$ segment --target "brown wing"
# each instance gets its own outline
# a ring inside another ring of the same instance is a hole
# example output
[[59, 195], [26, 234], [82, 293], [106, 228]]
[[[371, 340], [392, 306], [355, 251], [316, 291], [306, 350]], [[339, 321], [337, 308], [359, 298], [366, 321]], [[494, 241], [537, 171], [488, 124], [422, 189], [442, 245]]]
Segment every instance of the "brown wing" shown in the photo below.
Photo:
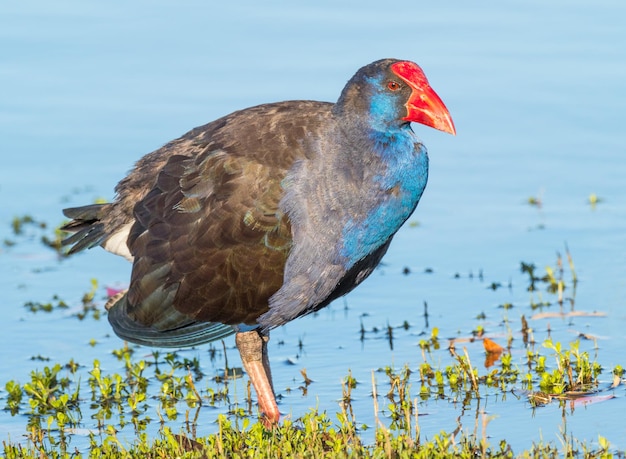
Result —
[[227, 324], [255, 323], [258, 316], [268, 310], [268, 298], [282, 286], [285, 261], [292, 245], [292, 234], [289, 220], [278, 208], [284, 191], [280, 183], [296, 162], [307, 157], [330, 117], [331, 103], [296, 101], [258, 106], [235, 113], [195, 129], [141, 159], [133, 170], [116, 188], [118, 195], [109, 214], [101, 219], [107, 236], [132, 223], [128, 244], [134, 263], [129, 292], [109, 309], [109, 320], [120, 337], [142, 344], [165, 346], [193, 345], [219, 338], [233, 331]]
[[222, 150], [207, 152], [195, 158], [172, 156], [160, 173], [155, 186], [135, 208], [136, 221], [129, 238], [129, 247], [135, 258], [128, 296], [128, 313], [136, 322], [161, 330], [176, 328], [189, 319], [227, 324], [254, 323], [257, 317], [268, 309], [268, 298], [282, 285], [284, 264], [291, 245], [291, 233], [288, 220], [277, 208], [283, 192], [280, 183], [285, 174], [284, 170], [259, 163], [255, 158], [229, 155]]

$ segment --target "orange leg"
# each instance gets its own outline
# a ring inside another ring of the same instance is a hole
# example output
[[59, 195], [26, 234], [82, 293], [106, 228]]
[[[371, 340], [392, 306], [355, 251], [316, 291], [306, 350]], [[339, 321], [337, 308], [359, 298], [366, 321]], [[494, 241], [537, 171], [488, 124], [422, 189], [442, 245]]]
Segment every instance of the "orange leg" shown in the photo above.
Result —
[[259, 408], [263, 415], [263, 422], [266, 427], [270, 427], [277, 423], [280, 417], [280, 413], [275, 398], [272, 382], [267, 346], [269, 339], [269, 335], [264, 335], [256, 330], [244, 332], [238, 332], [236, 335], [236, 344], [241, 356], [244, 367], [252, 383], [257, 394]]

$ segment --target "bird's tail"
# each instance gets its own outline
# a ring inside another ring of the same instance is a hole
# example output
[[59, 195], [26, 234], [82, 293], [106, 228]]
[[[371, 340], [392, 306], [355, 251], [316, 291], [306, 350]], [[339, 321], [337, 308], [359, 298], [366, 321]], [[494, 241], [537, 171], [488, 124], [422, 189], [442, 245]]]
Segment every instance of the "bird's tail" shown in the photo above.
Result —
[[60, 230], [68, 232], [73, 234], [62, 241], [63, 245], [71, 247], [68, 253], [70, 254], [102, 244], [106, 237], [105, 230], [105, 226], [102, 220], [110, 211], [111, 204], [94, 204], [85, 206], [65, 209], [63, 211], [65, 216], [72, 219], [70, 222], [62, 226]]
[[123, 291], [110, 299], [105, 306], [108, 311], [108, 319], [117, 336], [127, 341], [146, 346], [174, 348], [195, 346], [227, 337], [236, 331], [230, 326], [218, 323], [189, 321], [174, 329], [164, 330], [158, 330], [135, 321], [129, 311], [129, 306], [127, 296], [127, 291]]

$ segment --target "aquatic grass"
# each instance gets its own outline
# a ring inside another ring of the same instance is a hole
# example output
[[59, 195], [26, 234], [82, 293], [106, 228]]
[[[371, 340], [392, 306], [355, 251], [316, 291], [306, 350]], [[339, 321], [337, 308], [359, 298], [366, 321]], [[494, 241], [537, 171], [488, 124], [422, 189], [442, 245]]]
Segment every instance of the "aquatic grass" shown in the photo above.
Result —
[[[90, 282], [90, 287], [88, 291], [84, 293], [81, 299], [81, 309], [70, 315], [82, 320], [88, 317], [98, 320], [101, 318], [102, 312], [100, 307], [97, 303], [95, 297], [98, 290], [98, 281], [92, 278]], [[51, 313], [57, 310], [66, 310], [70, 308], [70, 304], [55, 293], [51, 300], [46, 302], [34, 301], [28, 301], [22, 306], [31, 313]]]
[[[425, 458], [430, 457], [514, 457], [510, 446], [503, 440], [494, 444], [488, 442], [486, 432], [489, 419], [483, 412], [481, 436], [441, 432], [430, 439], [420, 439], [417, 423], [415, 431], [406, 430], [411, 425], [407, 418], [404, 429], [395, 432], [382, 426], [377, 426], [374, 444], [365, 445], [360, 442], [356, 425], [339, 412], [334, 423], [327, 414], [312, 410], [294, 422], [288, 419], [271, 431], [266, 430], [261, 423], [250, 423], [246, 417], [240, 427], [225, 415], [218, 415], [218, 433], [204, 437], [188, 437], [185, 433], [175, 434], [167, 427], [161, 430], [158, 438], [150, 441], [140, 437], [135, 443], [125, 445], [117, 436], [115, 429], [108, 428], [100, 442], [93, 438], [89, 453], [90, 457], [274, 457], [392, 457], [396, 458], [411, 457]], [[552, 444], [536, 444], [530, 451], [522, 453], [521, 457], [558, 457], [563, 450]], [[6, 458], [33, 457], [38, 456], [18, 446], [5, 444]], [[598, 452], [584, 445], [585, 457], [598, 457], [608, 451], [609, 443], [605, 440]], [[565, 445], [567, 451], [577, 451], [574, 441]], [[50, 457], [71, 457], [68, 453], [50, 454]]]
[[56, 309], [65, 309], [69, 308], [68, 304], [63, 300], [56, 295], [53, 295], [52, 300], [48, 302], [42, 302], [28, 301], [23, 305], [29, 312], [33, 313], [44, 312], [44, 313], [53, 311]]
[[598, 386], [598, 377], [602, 371], [602, 367], [595, 361], [590, 361], [589, 356], [587, 352], [580, 352], [579, 347], [579, 341], [571, 342], [569, 350], [563, 350], [560, 342], [554, 343], [549, 339], [544, 342], [543, 346], [554, 351], [556, 360], [556, 367], [551, 373], [545, 370], [545, 362], [542, 362], [539, 373], [541, 378], [540, 387], [543, 391], [558, 395], [584, 391], [588, 392], [594, 389]]
[[21, 385], [15, 381], [11, 380], [5, 384], [5, 390], [7, 394], [6, 401], [5, 410], [9, 411], [13, 416], [17, 414], [19, 410], [24, 395], [24, 391]]
[[[373, 427], [358, 424], [352, 405], [352, 391], [359, 385], [350, 372], [341, 382], [342, 398], [334, 420], [326, 413], [313, 410], [294, 420], [287, 418], [273, 430], [266, 430], [261, 423], [252, 420], [250, 411], [233, 406], [228, 415], [218, 414], [218, 432], [204, 437], [194, 436], [199, 411], [192, 410], [212, 398], [206, 389], [198, 389], [194, 381], [193, 360], [185, 360], [170, 352], [161, 360], [153, 355], [154, 361], [135, 359], [132, 349], [125, 346], [113, 352], [123, 364], [126, 373], [105, 374], [96, 359], [89, 374], [90, 400], [98, 427], [91, 433], [87, 456], [93, 457], [435, 457], [513, 457], [513, 451], [506, 441], [491, 442], [487, 435], [489, 418], [477, 408], [478, 431], [471, 433], [462, 431], [442, 432], [430, 438], [423, 438], [419, 432], [419, 404], [433, 396], [462, 400], [464, 406], [483, 397], [487, 388], [498, 388], [504, 395], [513, 388], [520, 374], [509, 353], [501, 355], [499, 365], [485, 373], [472, 364], [467, 349], [455, 354], [455, 361], [443, 368], [425, 361], [414, 372], [408, 364], [399, 369], [387, 366], [376, 373], [386, 379], [380, 384], [372, 374], [372, 396], [376, 419], [372, 444], [363, 444], [361, 433]], [[26, 403], [31, 407], [30, 416], [41, 421], [41, 415], [49, 415], [43, 422], [31, 422], [27, 445], [4, 441], [4, 453], [7, 458], [55, 457], [75, 457], [77, 453], [71, 451], [72, 429], [80, 422], [79, 393], [80, 382], [71, 370], [76, 363], [67, 366], [57, 365], [33, 372], [30, 382], [22, 386], [13, 380], [7, 384], [7, 406], [17, 410]], [[546, 374], [561, 378], [548, 388], [549, 398], [568, 394], [568, 390], [584, 387], [591, 391], [601, 370], [574, 341], [566, 351], [560, 343], [545, 341], [543, 348], [553, 355], [542, 355], [539, 350], [526, 353], [528, 367], [534, 371], [533, 380], [541, 384]], [[556, 457], [565, 450], [563, 446], [541, 443], [522, 453], [526, 457]], [[578, 445], [572, 438], [567, 444], [567, 451], [585, 451], [585, 457], [599, 457], [608, 451], [608, 440], [595, 449], [586, 444]], [[156, 410], [162, 426], [156, 439], [146, 435], [146, 425], [151, 422], [149, 399], [157, 402]], [[188, 422], [186, 430], [175, 434], [166, 423], [182, 414]], [[118, 432], [128, 423], [134, 427], [135, 442], [119, 439]], [[420, 387], [415, 395], [412, 390], [416, 372]], [[148, 391], [154, 380], [160, 383], [151, 397]], [[386, 388], [383, 392], [386, 403], [380, 404], [379, 395], [381, 386]], [[60, 392], [75, 386], [72, 397]], [[625, 371], [617, 366], [612, 373], [619, 376]], [[64, 368], [68, 375], [60, 375]]]
[[[528, 275], [528, 285], [527, 289], [531, 294], [531, 309], [542, 309], [549, 306], [553, 303], [544, 300], [540, 287], [543, 286], [546, 292], [556, 296], [556, 302], [561, 308], [566, 300], [573, 310], [578, 280], [573, 259], [568, 247], [565, 243], [565, 253], [570, 275], [569, 284], [565, 277], [565, 272], [563, 260], [561, 253], [557, 251], [555, 266], [545, 266], [545, 273], [542, 277], [537, 272], [537, 266], [533, 263], [521, 262], [520, 267], [520, 271]], [[572, 294], [568, 297], [564, 297], [564, 293], [566, 289], [571, 289]], [[535, 301], [534, 293], [538, 296], [538, 301]]]
[[604, 202], [604, 199], [599, 197], [596, 193], [591, 193], [588, 198], [587, 201], [593, 211], [594, 211], [599, 203]]
[[12, 247], [24, 240], [38, 238], [42, 245], [55, 251], [59, 257], [63, 257], [67, 256], [67, 249], [62, 246], [61, 242], [64, 237], [64, 233], [60, 229], [60, 225], [55, 226], [52, 234], [48, 234], [49, 226], [45, 221], [37, 219], [29, 214], [13, 217], [11, 223], [11, 227], [13, 235], [13, 239], [4, 239], [4, 247]]
[[[366, 385], [350, 372], [342, 379], [337, 413], [328, 413], [313, 409], [299, 417], [286, 419], [269, 431], [259, 421], [249, 383], [239, 395], [234, 380], [243, 377], [242, 369], [229, 367], [225, 343], [221, 351], [211, 343], [202, 359], [223, 359], [224, 370], [210, 377], [203, 370], [201, 357], [186, 357], [184, 352], [157, 352], [139, 357], [135, 346], [124, 345], [110, 352], [120, 364], [112, 371], [105, 371], [97, 359], [87, 368], [72, 360], [65, 364], [51, 363], [48, 357], [35, 358], [46, 366], [32, 372], [25, 385], [13, 380], [6, 382], [1, 397], [9, 414], [28, 418], [26, 438], [3, 441], [5, 458], [59, 457], [495, 457], [556, 457], [560, 456], [605, 457], [609, 454], [620, 455], [603, 436], [595, 444], [583, 443], [564, 435], [561, 444], [538, 442], [525, 451], [514, 451], [506, 439], [496, 440], [489, 435], [489, 424], [493, 419], [484, 409], [485, 400], [510, 396], [527, 401], [529, 409], [552, 403], [566, 410], [565, 402], [585, 401], [591, 403], [608, 399], [612, 394], [600, 386], [600, 375], [611, 373], [614, 388], [620, 384], [625, 370], [618, 364], [610, 373], [599, 364], [596, 341], [590, 334], [563, 343], [546, 338], [540, 346], [534, 337], [543, 335], [535, 330], [542, 315], [512, 317], [515, 310], [533, 311], [538, 294], [542, 307], [571, 305], [569, 313], [560, 312], [556, 317], [582, 313], [573, 309], [577, 280], [572, 257], [566, 246], [567, 264], [557, 251], [556, 263], [540, 274], [534, 263], [521, 262], [521, 274], [528, 276], [529, 304], [500, 302], [500, 334], [495, 338], [484, 311], [476, 319], [481, 322], [455, 338], [441, 338], [439, 326], [429, 327], [428, 303], [424, 302], [424, 329], [414, 343], [417, 361], [397, 368], [391, 365], [372, 373], [371, 395], [374, 425], [359, 424], [353, 398], [362, 396]], [[445, 400], [475, 412], [474, 429], [467, 430], [458, 419], [458, 427], [450, 432], [442, 431], [427, 438], [422, 432], [419, 419], [432, 400]], [[416, 331], [410, 320], [399, 320], [400, 325], [378, 324], [366, 330], [361, 321], [361, 341], [372, 335], [387, 342], [392, 350], [395, 340]], [[93, 280], [79, 301], [81, 311], [71, 315], [79, 320], [101, 318], [97, 281]], [[204, 418], [208, 408], [221, 410], [215, 417], [215, 433], [203, 436], [196, 435], [202, 408]], [[32, 303], [32, 312], [57, 313], [68, 305], [56, 295], [48, 303]], [[302, 380], [299, 388], [305, 396], [312, 381], [305, 369], [300, 369]], [[595, 345], [595, 356], [581, 348], [586, 337]], [[494, 281], [494, 293], [508, 284]], [[301, 336], [298, 341], [300, 352], [304, 346]], [[473, 343], [482, 344], [481, 352]]]

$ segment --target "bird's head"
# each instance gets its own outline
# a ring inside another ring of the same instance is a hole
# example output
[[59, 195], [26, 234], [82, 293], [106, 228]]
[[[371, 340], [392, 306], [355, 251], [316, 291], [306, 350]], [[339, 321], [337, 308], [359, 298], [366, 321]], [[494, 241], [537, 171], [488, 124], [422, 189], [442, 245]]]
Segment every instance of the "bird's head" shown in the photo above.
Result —
[[394, 59], [384, 59], [372, 63], [360, 69], [346, 85], [337, 103], [336, 110], [341, 113], [365, 114], [374, 128], [385, 130], [394, 125], [400, 125], [416, 122], [454, 135], [456, 133], [453, 121], [446, 107], [438, 95], [431, 87], [421, 68], [413, 62]]

